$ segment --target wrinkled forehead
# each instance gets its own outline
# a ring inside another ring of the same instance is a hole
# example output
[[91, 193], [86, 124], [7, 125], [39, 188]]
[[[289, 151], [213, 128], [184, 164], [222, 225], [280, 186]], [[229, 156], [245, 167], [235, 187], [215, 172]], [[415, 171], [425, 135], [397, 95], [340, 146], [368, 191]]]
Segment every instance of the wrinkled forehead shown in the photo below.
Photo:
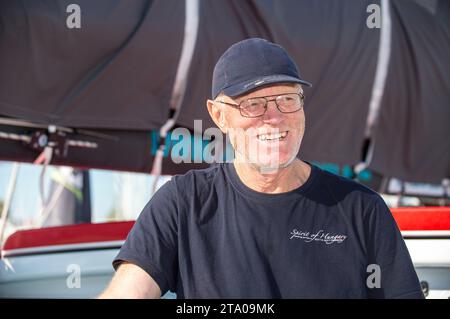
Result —
[[304, 93], [301, 85], [297, 83], [278, 83], [259, 88], [238, 96], [233, 96], [235, 97], [225, 95], [223, 92], [218, 95], [217, 99], [230, 100], [240, 101], [246, 99], [254, 97], [261, 97], [274, 95], [288, 93], [299, 93], [297, 92]]

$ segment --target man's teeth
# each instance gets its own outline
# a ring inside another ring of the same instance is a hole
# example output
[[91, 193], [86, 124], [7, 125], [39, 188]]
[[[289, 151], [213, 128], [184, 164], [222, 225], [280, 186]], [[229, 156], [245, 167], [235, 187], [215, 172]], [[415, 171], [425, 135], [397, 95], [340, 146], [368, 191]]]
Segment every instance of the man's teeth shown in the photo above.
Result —
[[271, 140], [278, 140], [282, 139], [286, 137], [288, 132], [286, 131], [284, 132], [269, 134], [262, 134], [257, 136], [258, 139], [262, 141]]

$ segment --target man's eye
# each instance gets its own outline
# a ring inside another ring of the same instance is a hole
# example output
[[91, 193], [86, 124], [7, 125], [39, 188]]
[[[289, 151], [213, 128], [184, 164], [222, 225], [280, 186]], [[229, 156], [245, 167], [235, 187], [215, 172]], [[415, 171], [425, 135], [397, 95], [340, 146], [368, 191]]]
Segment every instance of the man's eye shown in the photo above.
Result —
[[277, 103], [286, 104], [288, 104], [293, 103], [293, 99], [289, 98], [279, 98], [278, 100], [277, 98]]
[[252, 108], [258, 107], [261, 103], [257, 101], [250, 101], [247, 103], [247, 107]]

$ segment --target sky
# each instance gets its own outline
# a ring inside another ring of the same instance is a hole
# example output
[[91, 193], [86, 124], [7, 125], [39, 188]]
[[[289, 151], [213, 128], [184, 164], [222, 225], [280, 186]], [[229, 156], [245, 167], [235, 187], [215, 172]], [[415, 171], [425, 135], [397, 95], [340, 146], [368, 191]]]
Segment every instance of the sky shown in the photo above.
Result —
[[[99, 222], [106, 221], [110, 212], [114, 208], [121, 213], [120, 219], [135, 219], [151, 197], [151, 187], [154, 177], [148, 174], [138, 173], [121, 172], [104, 170], [90, 170], [91, 190], [92, 218], [93, 222]], [[11, 205], [9, 216], [12, 219], [27, 219], [36, 218], [40, 208], [39, 185], [39, 177], [41, 173], [42, 167], [37, 165], [21, 163], [19, 169], [14, 196]], [[0, 200], [4, 202], [13, 166], [12, 162], [0, 161]], [[57, 167], [51, 166], [47, 168], [45, 176], [45, 191], [47, 195], [50, 185], [50, 177]], [[158, 188], [171, 177], [163, 176], [158, 181]]]

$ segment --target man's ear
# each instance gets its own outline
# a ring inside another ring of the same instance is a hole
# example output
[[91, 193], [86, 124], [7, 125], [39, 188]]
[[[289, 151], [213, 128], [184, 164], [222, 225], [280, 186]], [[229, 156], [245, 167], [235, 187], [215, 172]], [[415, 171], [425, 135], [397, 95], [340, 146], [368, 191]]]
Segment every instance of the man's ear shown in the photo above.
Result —
[[225, 135], [227, 132], [225, 121], [225, 116], [223, 108], [222, 108], [213, 102], [215, 101], [207, 99], [207, 105], [208, 111], [211, 117], [214, 122]]

